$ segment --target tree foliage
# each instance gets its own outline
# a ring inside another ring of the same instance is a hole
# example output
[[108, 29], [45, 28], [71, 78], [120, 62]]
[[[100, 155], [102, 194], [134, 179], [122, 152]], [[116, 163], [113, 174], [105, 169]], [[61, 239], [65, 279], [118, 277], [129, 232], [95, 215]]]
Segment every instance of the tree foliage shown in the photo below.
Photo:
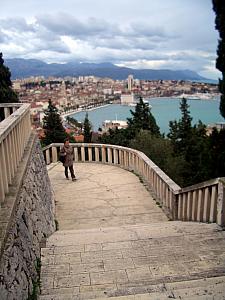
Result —
[[132, 117], [127, 119], [128, 123], [128, 129], [134, 132], [134, 134], [135, 134], [141, 130], [146, 130], [150, 131], [153, 135], [160, 135], [160, 131], [155, 119], [150, 110], [149, 105], [148, 103], [144, 103], [144, 102], [141, 96], [137, 105], [136, 103], [135, 111], [130, 110]]
[[213, 5], [213, 9], [216, 15], [215, 22], [215, 26], [219, 33], [219, 38], [217, 52], [216, 68], [222, 73], [222, 79], [219, 79], [219, 89], [221, 93], [220, 108], [220, 112], [224, 119], [225, 117], [225, 5], [223, 0], [212, 0]]
[[189, 106], [186, 99], [184, 97], [181, 101], [180, 105], [180, 109], [182, 117], [181, 118], [177, 123], [176, 119], [175, 121], [171, 121], [169, 122], [169, 126], [170, 130], [168, 136], [172, 143], [174, 147], [174, 152], [178, 154], [180, 154], [184, 152], [186, 147], [186, 145], [192, 134], [192, 127], [191, 123], [192, 119], [190, 115]]
[[48, 145], [52, 143], [60, 143], [64, 142], [64, 141], [67, 136], [67, 135], [64, 128], [62, 124], [62, 121], [59, 113], [58, 110], [49, 99], [49, 104], [47, 109], [44, 111], [45, 115], [43, 119], [43, 127], [45, 134], [45, 136], [42, 141], [44, 145]]
[[72, 117], [67, 116], [66, 119], [69, 124], [77, 128], [82, 129], [83, 125], [83, 124], [76, 119]]
[[174, 155], [180, 162], [180, 177], [177, 182], [181, 185], [189, 185], [197, 183], [204, 180], [208, 179], [208, 138], [206, 134], [206, 128], [204, 124], [199, 121], [198, 125], [191, 126], [192, 119], [190, 115], [189, 106], [186, 99], [184, 98], [180, 102], [181, 119], [178, 121], [170, 121], [169, 125], [170, 129], [168, 137], [173, 147]]
[[122, 129], [109, 130], [108, 134], [103, 135], [101, 142], [111, 144], [126, 146], [142, 151], [170, 177], [178, 184], [182, 187], [188, 186], [194, 184], [217, 177], [225, 176], [225, 129], [218, 132], [215, 128], [211, 136], [206, 135], [206, 126], [200, 121], [196, 124], [192, 126], [192, 118], [190, 114], [189, 107], [187, 100], [183, 98], [180, 103], [181, 119], [169, 122], [170, 131], [167, 137], [160, 135], [158, 130], [152, 130], [153, 126], [149, 126], [151, 120], [147, 116], [145, 108], [142, 103], [135, 110], [132, 115], [133, 117], [128, 120], [128, 128]]
[[144, 103], [143, 99], [140, 96], [139, 103], [136, 104], [135, 111], [131, 111], [131, 118], [127, 118], [128, 126], [126, 129], [110, 129], [108, 133], [105, 134], [101, 137], [100, 142], [105, 143], [112, 144], [116, 145], [129, 146], [131, 140], [135, 138], [140, 132], [140, 131], [145, 130], [149, 132], [155, 136], [160, 136], [160, 130], [158, 126], [154, 117], [151, 112], [148, 104]]
[[90, 122], [88, 118], [88, 113], [86, 113], [83, 125], [84, 135], [84, 142], [86, 143], [90, 143], [91, 141], [92, 134], [91, 129], [92, 127]]
[[12, 88], [11, 75], [9, 68], [4, 65], [4, 62], [2, 53], [0, 53], [0, 103], [15, 103], [19, 102], [17, 94], [14, 92]]

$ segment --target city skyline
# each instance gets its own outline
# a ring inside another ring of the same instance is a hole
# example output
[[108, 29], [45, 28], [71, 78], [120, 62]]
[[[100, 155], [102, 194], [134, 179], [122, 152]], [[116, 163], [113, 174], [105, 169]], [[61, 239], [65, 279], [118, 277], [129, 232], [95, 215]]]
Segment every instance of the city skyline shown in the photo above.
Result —
[[190, 69], [207, 78], [216, 79], [221, 75], [216, 69], [215, 64], [218, 35], [214, 23], [215, 17], [212, 7], [211, 0], [182, 0], [165, 0], [161, 2], [142, 0], [138, 2], [131, 0], [118, 1], [88, 0], [78, 1], [66, 0], [62, 2], [50, 0], [45, 1], [23, 0], [18, 3], [12, 0], [3, 0], [1, 4], [0, 21], [0, 49], [3, 53], [5, 58], [12, 58], [16, 57], [41, 59], [50, 63], [55, 62], [64, 63], [70, 61], [93, 62], [111, 62], [118, 65], [134, 68], [165, 69], [177, 70], [182, 69]]

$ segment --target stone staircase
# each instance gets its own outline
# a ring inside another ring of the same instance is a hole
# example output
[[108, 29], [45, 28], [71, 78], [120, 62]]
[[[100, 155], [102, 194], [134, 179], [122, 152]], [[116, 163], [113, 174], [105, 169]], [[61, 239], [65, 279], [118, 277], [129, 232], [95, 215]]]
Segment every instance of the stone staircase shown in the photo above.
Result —
[[41, 292], [40, 300], [99, 299], [147, 299], [225, 299], [225, 233], [216, 224], [209, 224], [186, 222], [173, 221], [148, 224], [129, 225], [114, 227], [57, 231], [46, 241], [46, 247], [42, 249]]

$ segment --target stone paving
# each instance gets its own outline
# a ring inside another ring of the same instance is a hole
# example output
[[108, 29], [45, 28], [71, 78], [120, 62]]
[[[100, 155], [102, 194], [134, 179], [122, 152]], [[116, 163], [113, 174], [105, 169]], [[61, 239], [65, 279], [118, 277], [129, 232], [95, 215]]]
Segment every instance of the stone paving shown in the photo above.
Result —
[[63, 172], [63, 168], [61, 164], [57, 165], [49, 171], [52, 184], [55, 192], [56, 201], [56, 218], [59, 222], [60, 230], [75, 229], [84, 229], [100, 227], [122, 226], [128, 224], [146, 223], [167, 221], [167, 218], [159, 207], [155, 203], [147, 190], [140, 182], [139, 178], [132, 173], [117, 167], [99, 164], [85, 164], [79, 163], [75, 165], [75, 173], [77, 173], [78, 180], [74, 182], [65, 180]]
[[48, 172], [56, 195], [56, 217], [59, 222], [59, 230], [49, 237], [46, 243], [46, 247], [42, 249], [41, 293], [40, 300], [95, 299], [141, 299], [225, 299], [225, 233], [216, 224], [209, 224], [173, 221], [168, 221], [149, 193], [134, 174], [113, 166], [90, 164], [75, 164], [78, 177], [77, 182], [67, 181], [63, 178], [63, 171], [61, 166], [57, 165]]

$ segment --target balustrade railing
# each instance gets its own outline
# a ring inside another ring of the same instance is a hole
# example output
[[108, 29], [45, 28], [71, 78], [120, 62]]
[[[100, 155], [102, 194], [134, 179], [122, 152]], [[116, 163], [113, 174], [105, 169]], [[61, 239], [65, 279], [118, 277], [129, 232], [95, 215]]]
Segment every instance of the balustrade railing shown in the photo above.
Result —
[[12, 104], [13, 103], [8, 104], [0, 104], [0, 109], [4, 110], [4, 120], [0, 122], [0, 205], [4, 202], [5, 196], [9, 190], [9, 185], [11, 184], [18, 166], [22, 158], [24, 151], [26, 145], [29, 138], [31, 132], [30, 113], [30, 104], [18, 104], [20, 103]]
[[[99, 144], [86, 144], [77, 143], [71, 144], [74, 148], [74, 154], [75, 162], [91, 162], [109, 164], [113, 164], [131, 171], [142, 177], [154, 193], [162, 208], [170, 215], [173, 220], [193, 221], [206, 222], [213, 222], [223, 226], [225, 225], [225, 182], [224, 178], [212, 180], [186, 188], [182, 188], [179, 186], [170, 178], [142, 152], [132, 149], [115, 145]], [[43, 149], [46, 164], [56, 163], [58, 160], [59, 151], [63, 144], [55, 143], [48, 146]]]

